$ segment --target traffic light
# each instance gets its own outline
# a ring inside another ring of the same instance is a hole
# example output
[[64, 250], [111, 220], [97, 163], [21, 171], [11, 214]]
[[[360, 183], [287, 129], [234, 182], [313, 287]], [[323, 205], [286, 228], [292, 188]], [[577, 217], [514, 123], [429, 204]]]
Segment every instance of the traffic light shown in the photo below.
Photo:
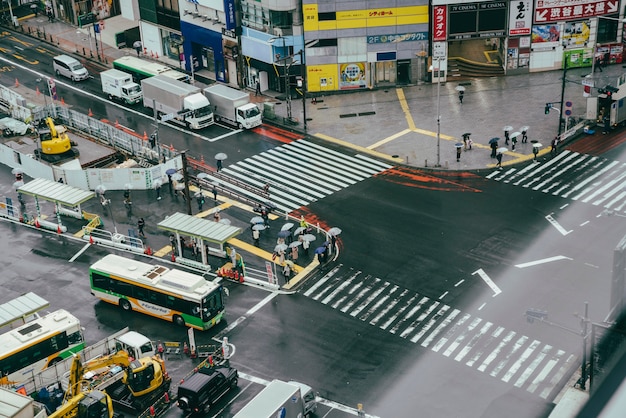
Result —
[[535, 319], [542, 321], [546, 320], [549, 312], [531, 308], [526, 310], [526, 314], [525, 315], [528, 323], [533, 323]]
[[552, 104], [550, 103], [546, 103], [545, 108], [544, 110], [545, 114], [549, 114], [550, 112], [551, 107], [552, 109]]

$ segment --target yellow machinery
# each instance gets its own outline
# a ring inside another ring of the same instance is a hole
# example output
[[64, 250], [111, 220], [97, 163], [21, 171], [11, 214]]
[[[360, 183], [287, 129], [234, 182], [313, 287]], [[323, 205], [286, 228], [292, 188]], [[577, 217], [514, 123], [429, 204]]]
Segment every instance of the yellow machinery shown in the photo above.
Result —
[[39, 136], [41, 148], [36, 154], [44, 160], [50, 162], [59, 162], [63, 160], [75, 158], [79, 153], [71, 147], [76, 144], [73, 144], [68, 135], [64, 126], [56, 126], [53, 118], [48, 117], [44, 120], [40, 121]]
[[[129, 409], [142, 411], [169, 390], [171, 379], [166, 371], [164, 362], [159, 356], [131, 359], [124, 350], [107, 356], [94, 359], [84, 364], [81, 362], [79, 354], [75, 356], [70, 371], [68, 389], [66, 393], [66, 398], [71, 399], [94, 388], [106, 391], [114, 403]], [[84, 379], [84, 375], [88, 372], [104, 374], [104, 378], [98, 379], [90, 385]], [[120, 366], [124, 370], [110, 376], [110, 366]]]
[[83, 392], [68, 399], [54, 412], [48, 417], [50, 418], [111, 418], [115, 417], [111, 398], [105, 393], [97, 390], [90, 392]]

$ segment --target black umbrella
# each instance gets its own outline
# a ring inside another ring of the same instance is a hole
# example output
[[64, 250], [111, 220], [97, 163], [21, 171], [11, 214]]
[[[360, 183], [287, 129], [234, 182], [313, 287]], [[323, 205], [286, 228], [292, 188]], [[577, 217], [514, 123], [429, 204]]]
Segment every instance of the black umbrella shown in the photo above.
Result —
[[463, 133], [462, 136], [464, 137], [468, 137], [472, 134], [468, 132], [467, 133]]
[[491, 138], [489, 141], [489, 144], [492, 144], [497, 142], [501, 139], [497, 137], [493, 137], [495, 138]]

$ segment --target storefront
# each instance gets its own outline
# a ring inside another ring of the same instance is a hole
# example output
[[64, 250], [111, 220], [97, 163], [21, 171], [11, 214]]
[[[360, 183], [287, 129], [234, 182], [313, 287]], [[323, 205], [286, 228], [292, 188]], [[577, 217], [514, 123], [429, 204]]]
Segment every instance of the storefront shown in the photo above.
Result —
[[186, 71], [191, 72], [192, 61], [194, 65], [194, 71], [205, 70], [209, 72], [209, 77], [225, 83], [229, 82], [230, 77], [234, 78], [236, 84], [237, 77], [236, 73], [230, 74], [225, 62], [223, 48], [222, 33], [218, 32], [199, 26], [193, 25], [181, 20], [181, 31], [183, 35], [184, 61], [184, 67]]

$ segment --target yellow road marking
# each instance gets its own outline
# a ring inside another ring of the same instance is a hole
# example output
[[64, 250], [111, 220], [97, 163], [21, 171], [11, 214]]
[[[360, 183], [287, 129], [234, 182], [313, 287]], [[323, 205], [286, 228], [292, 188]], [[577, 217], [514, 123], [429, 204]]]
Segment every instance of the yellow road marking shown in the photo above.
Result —
[[387, 154], [382, 153], [377, 151], [371, 150], [362, 146], [350, 143], [327, 135], [321, 133], [317, 133], [313, 135], [327, 141], [347, 148], [351, 148], [360, 152], [366, 153], [379, 158], [391, 161], [397, 163], [402, 163], [404, 160], [400, 158], [395, 158]]
[[416, 127], [406, 100], [403, 90], [400, 88], [396, 89], [396, 90], [400, 105], [405, 115], [407, 122], [408, 125], [411, 130], [415, 129]]

